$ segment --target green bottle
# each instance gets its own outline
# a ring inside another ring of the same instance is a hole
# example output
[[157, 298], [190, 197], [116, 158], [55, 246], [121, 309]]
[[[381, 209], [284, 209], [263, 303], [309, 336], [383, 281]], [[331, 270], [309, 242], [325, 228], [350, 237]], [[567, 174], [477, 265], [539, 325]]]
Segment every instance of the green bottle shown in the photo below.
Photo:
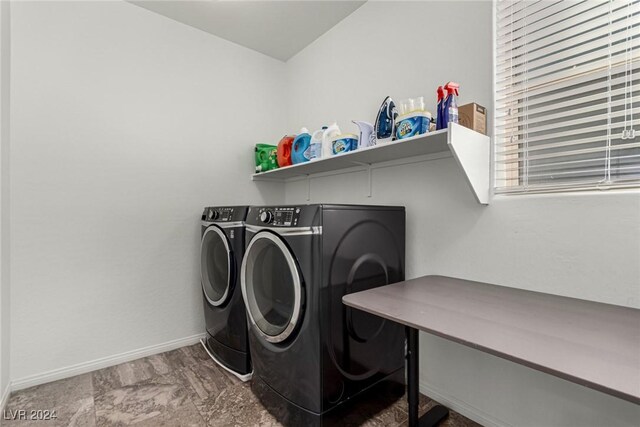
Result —
[[255, 169], [256, 173], [264, 172], [278, 168], [277, 157], [277, 146], [266, 144], [256, 144], [255, 149], [255, 163], [256, 167]]

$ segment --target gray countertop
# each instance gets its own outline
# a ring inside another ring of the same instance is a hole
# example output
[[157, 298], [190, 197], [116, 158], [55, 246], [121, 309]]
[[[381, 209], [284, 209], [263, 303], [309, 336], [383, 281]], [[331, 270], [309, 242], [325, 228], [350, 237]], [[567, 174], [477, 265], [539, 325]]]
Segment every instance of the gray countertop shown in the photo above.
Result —
[[343, 296], [344, 304], [492, 354], [635, 403], [640, 405], [640, 310], [494, 285], [440, 276], [425, 276], [420, 278]]

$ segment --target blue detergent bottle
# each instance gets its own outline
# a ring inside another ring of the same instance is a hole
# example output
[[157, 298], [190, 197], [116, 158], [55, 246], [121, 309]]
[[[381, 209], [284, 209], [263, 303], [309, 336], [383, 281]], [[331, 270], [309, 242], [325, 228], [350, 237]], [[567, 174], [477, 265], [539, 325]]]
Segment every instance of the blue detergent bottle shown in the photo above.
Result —
[[312, 157], [311, 148], [311, 136], [306, 128], [302, 128], [299, 133], [295, 138], [292, 145], [292, 153], [291, 155], [293, 164], [297, 164], [305, 162], [310, 161]]
[[442, 123], [443, 127], [447, 128], [449, 122], [458, 123], [458, 109], [456, 97], [459, 95], [459, 84], [453, 82], [449, 82], [444, 86], [444, 90], [448, 93], [446, 99], [444, 103], [444, 123]]

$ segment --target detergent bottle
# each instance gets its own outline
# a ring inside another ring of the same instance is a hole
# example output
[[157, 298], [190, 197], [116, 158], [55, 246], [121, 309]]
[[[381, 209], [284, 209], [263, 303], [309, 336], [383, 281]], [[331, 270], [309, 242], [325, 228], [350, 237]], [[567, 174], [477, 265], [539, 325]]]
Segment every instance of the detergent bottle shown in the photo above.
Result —
[[277, 161], [280, 168], [292, 165], [292, 161], [291, 157], [292, 151], [292, 146], [295, 136], [285, 135], [280, 141], [277, 146]]
[[329, 126], [325, 129], [323, 133], [322, 144], [322, 157], [325, 158], [332, 156], [332, 140], [337, 136], [341, 134], [340, 128], [338, 126], [336, 122], [335, 122]]
[[275, 145], [263, 144], [256, 144], [255, 149], [255, 173], [270, 171], [268, 170], [278, 169], [277, 156], [277, 148]]
[[311, 136], [306, 128], [302, 128], [298, 134], [293, 141], [291, 157], [293, 164], [297, 164], [309, 161], [311, 158], [310, 148]]
[[332, 155], [336, 155], [356, 150], [358, 147], [358, 136], [354, 134], [341, 134], [331, 138]]
[[459, 85], [453, 82], [449, 82], [443, 87], [447, 92], [447, 96], [444, 105], [444, 116], [445, 120], [443, 126], [446, 128], [449, 122], [458, 123], [458, 109], [456, 97], [459, 93], [458, 94]]
[[437, 91], [437, 97], [436, 126], [436, 130], [442, 129], [447, 126], [443, 126], [444, 112], [443, 108], [444, 104], [444, 97], [445, 99], [444, 89], [442, 86], [438, 86]]
[[322, 147], [323, 135], [326, 125], [320, 129], [316, 131], [311, 135], [310, 144], [310, 160], [314, 160], [322, 158]]

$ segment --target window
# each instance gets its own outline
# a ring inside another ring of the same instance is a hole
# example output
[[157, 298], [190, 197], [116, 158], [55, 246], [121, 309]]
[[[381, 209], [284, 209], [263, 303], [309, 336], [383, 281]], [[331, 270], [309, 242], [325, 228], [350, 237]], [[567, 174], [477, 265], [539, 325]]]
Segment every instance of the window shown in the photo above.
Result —
[[496, 40], [495, 97], [496, 101], [495, 156], [495, 193], [515, 193], [640, 186], [640, 37], [640, 0], [533, 1], [497, 0], [495, 4]]

